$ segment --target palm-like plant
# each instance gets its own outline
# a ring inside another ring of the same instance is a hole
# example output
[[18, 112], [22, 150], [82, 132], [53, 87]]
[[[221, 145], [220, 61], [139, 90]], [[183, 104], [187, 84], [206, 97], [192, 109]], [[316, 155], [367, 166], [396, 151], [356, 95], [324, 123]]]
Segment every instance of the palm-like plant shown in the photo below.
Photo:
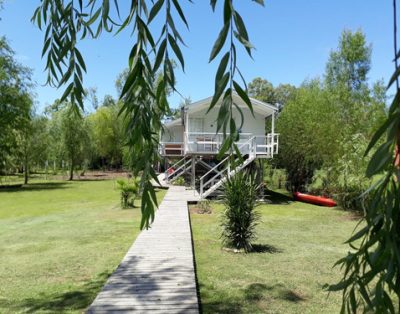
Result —
[[253, 249], [250, 242], [256, 238], [255, 229], [260, 216], [255, 210], [256, 200], [257, 185], [255, 181], [254, 175], [247, 171], [242, 171], [227, 179], [224, 185], [224, 192], [222, 198], [226, 209], [223, 215], [221, 226], [223, 227], [222, 236], [224, 245], [239, 250], [243, 250], [247, 253]]
[[117, 180], [118, 188], [121, 192], [121, 207], [123, 208], [134, 207], [134, 201], [138, 194], [139, 188], [137, 183], [135, 180], [131, 182], [126, 182], [125, 180], [119, 179], [121, 180]]

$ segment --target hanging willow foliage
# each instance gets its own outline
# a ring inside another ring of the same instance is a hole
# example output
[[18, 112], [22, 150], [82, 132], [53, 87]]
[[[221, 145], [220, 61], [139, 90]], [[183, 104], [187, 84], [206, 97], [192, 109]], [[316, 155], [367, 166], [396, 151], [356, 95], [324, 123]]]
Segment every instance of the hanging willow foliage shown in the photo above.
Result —
[[[61, 101], [68, 100], [76, 111], [83, 106], [84, 93], [83, 74], [86, 70], [84, 57], [78, 48], [78, 42], [88, 37], [95, 38], [99, 37], [103, 31], [117, 34], [130, 27], [133, 40], [129, 60], [129, 72], [120, 96], [124, 103], [121, 112], [125, 118], [128, 141], [134, 174], [141, 174], [142, 210], [141, 228], [148, 228], [153, 220], [157, 202], [154, 189], [151, 183], [152, 179], [158, 181], [153, 167], [160, 159], [158, 151], [159, 134], [162, 129], [162, 119], [170, 110], [167, 98], [168, 90], [176, 91], [174, 65], [173, 60], [177, 60], [183, 71], [185, 64], [181, 48], [184, 41], [174, 19], [176, 16], [188, 29], [188, 22], [179, 0], [132, 0], [128, 8], [128, 2], [119, 0], [42, 0], [39, 6], [35, 11], [32, 20], [39, 28], [45, 30], [42, 57], [46, 57], [47, 84], [64, 89]], [[222, 130], [225, 136], [221, 154], [235, 147], [234, 142], [238, 135], [238, 129], [232, 115], [234, 106], [241, 112], [232, 100], [234, 90], [252, 110], [251, 103], [247, 95], [247, 86], [237, 66], [236, 53], [238, 43], [245, 48], [250, 55], [252, 47], [243, 19], [235, 8], [232, 0], [211, 0], [210, 4], [214, 12], [218, 2], [223, 2], [223, 27], [212, 49], [210, 62], [218, 56], [229, 37], [229, 49], [221, 59], [215, 79], [215, 92], [210, 109], [220, 102], [218, 121], [218, 131]], [[157, 17], [164, 18], [159, 30], [154, 30], [150, 25]], [[237, 72], [242, 79], [244, 88], [234, 79]], [[264, 0], [250, 0], [263, 6]]]
[[377, 313], [399, 313], [400, 309], [400, 159], [399, 155], [400, 139], [400, 97], [399, 82], [400, 68], [398, 64], [400, 53], [397, 48], [396, 0], [393, 0], [394, 17], [395, 59], [395, 71], [388, 84], [388, 88], [395, 87], [396, 93], [389, 110], [387, 119], [372, 138], [365, 155], [378, 143], [381, 138], [385, 137], [384, 143], [379, 146], [371, 158], [366, 173], [368, 177], [377, 176], [382, 177], [363, 194], [370, 194], [369, 200], [365, 207], [365, 215], [356, 231], [347, 241], [351, 249], [347, 256], [339, 260], [335, 265], [340, 265], [344, 272], [344, 276], [339, 283], [328, 286], [328, 291], [342, 291], [343, 295], [341, 313], [348, 313], [372, 312]]

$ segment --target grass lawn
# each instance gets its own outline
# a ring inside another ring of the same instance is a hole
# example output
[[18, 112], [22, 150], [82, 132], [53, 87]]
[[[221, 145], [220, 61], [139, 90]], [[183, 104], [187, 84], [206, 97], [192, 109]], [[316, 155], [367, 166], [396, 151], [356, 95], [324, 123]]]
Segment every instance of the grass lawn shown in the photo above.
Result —
[[[0, 189], [0, 313], [31, 312], [81, 312], [89, 305], [123, 257], [139, 232], [140, 208], [122, 210], [119, 206], [119, 192], [114, 189], [114, 182], [110, 180], [87, 181], [34, 183], [20, 189]], [[161, 199], [166, 191], [159, 191], [157, 195]], [[139, 199], [135, 205], [140, 205]]]
[[203, 313], [338, 313], [340, 309], [341, 295], [337, 293], [328, 295], [321, 287], [326, 283], [335, 283], [341, 276], [339, 268], [332, 269], [332, 264], [347, 253], [347, 246], [342, 244], [352, 232], [357, 222], [347, 213], [343, 211], [296, 202], [291, 202], [289, 198], [279, 197], [274, 199], [274, 204], [260, 205], [257, 209], [262, 216], [258, 229], [258, 249], [264, 252], [247, 254], [227, 252], [221, 249], [220, 232], [220, 216], [224, 207], [219, 204], [213, 204], [213, 214], [191, 214], [197, 269]]

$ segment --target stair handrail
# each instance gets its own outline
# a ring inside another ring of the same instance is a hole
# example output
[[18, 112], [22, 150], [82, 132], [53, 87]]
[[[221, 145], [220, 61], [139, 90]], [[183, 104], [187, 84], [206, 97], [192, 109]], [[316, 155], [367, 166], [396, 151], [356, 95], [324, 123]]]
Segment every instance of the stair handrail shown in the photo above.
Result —
[[[228, 176], [231, 172], [230, 166], [230, 162], [227, 167], [220, 171], [216, 171], [216, 169], [227, 160], [231, 157], [229, 156], [228, 156], [225, 158], [219, 163], [199, 179], [200, 183], [200, 196], [204, 195], [203, 194], [204, 187], [208, 185], [211, 182], [217, 177], [222, 175], [227, 169], [228, 171]], [[254, 149], [255, 143], [255, 136], [254, 136], [250, 138], [245, 142], [243, 143], [238, 147], [239, 151], [243, 146], [248, 145], [250, 145], [249, 150], [249, 155], [252, 159], [255, 155]], [[215, 175], [205, 183], [204, 182], [204, 178], [212, 172], [213, 171], [215, 171], [218, 173]]]
[[[168, 171], [169, 169], [179, 167], [173, 172], [175, 172], [182, 166], [178, 166], [180, 163], [186, 160], [186, 156], [184, 157], [171, 166], [166, 169], [164, 173], [165, 173], [165, 178], [168, 182], [169, 177], [173, 175], [173, 173], [169, 174]], [[184, 164], [186, 163], [185, 161]]]
[[[189, 158], [188, 160], [173, 172], [168, 176], [170, 177], [174, 175], [175, 175], [172, 179], [168, 179], [168, 181], [172, 182], [173, 181], [179, 177], [187, 171], [190, 166], [188, 168], [187, 165], [191, 163], [191, 160]], [[177, 172], [181, 170], [182, 168], [183, 170], [182, 172], [177, 174]]]
[[[228, 159], [231, 157], [229, 156], [228, 156], [221, 161], [215, 166], [208, 171], [207, 173], [202, 176], [199, 180], [202, 180], [212, 172], [215, 172], [216, 169]], [[254, 136], [250, 138], [247, 141], [242, 143], [238, 148], [240, 150], [243, 146], [247, 145], [252, 142], [252, 140], [256, 137]], [[251, 150], [251, 145], [249, 150], [250, 152]], [[253, 144], [252, 146], [254, 146]]]

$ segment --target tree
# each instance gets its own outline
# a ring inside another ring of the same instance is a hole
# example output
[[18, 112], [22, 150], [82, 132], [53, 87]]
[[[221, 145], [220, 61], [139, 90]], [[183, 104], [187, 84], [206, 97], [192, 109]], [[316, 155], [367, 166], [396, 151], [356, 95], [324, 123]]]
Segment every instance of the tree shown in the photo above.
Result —
[[18, 154], [24, 169], [24, 184], [28, 184], [29, 175], [33, 164], [39, 164], [44, 165], [48, 160], [48, 143], [47, 120], [45, 117], [33, 115], [31, 119], [19, 135], [18, 139], [19, 145], [18, 143], [19, 152]]
[[14, 53], [4, 37], [0, 37], [0, 123], [1, 127], [0, 138], [0, 171], [2, 171], [8, 158], [15, 153], [17, 148], [17, 135], [25, 129], [29, 123], [33, 100], [30, 91], [32, 86], [31, 81], [31, 71], [21, 65], [15, 60]]
[[288, 84], [279, 84], [276, 88], [268, 81], [259, 77], [257, 77], [248, 84], [248, 92], [250, 96], [259, 100], [276, 106], [280, 112], [285, 105], [294, 95], [296, 91], [296, 87], [292, 85]]
[[60, 112], [60, 121], [61, 143], [64, 155], [68, 161], [69, 165], [69, 180], [73, 180], [73, 173], [77, 165], [83, 162], [88, 152], [89, 139], [87, 126], [84, 119], [74, 111], [69, 108], [66, 108]]
[[257, 77], [252, 80], [248, 85], [248, 90], [249, 96], [250, 96], [264, 102], [271, 104], [275, 104], [276, 101], [274, 88], [272, 84], [268, 81], [259, 77]]
[[340, 140], [337, 136], [341, 127], [338, 117], [338, 110], [332, 105], [331, 96], [323, 87], [322, 83], [318, 80], [303, 83], [297, 90], [295, 96], [284, 106], [277, 122], [277, 132], [280, 133], [280, 153], [278, 156], [278, 161], [287, 171], [291, 190], [296, 191], [305, 189], [306, 185], [310, 183], [315, 170], [320, 168], [324, 164], [336, 159], [339, 154], [338, 149], [340, 145]]
[[372, 51], [371, 45], [367, 45], [365, 37], [362, 31], [352, 32], [348, 30], [344, 30], [341, 35], [339, 42], [338, 50], [330, 52], [330, 57], [326, 67], [326, 82], [328, 86], [334, 88], [339, 86], [343, 86], [348, 90], [354, 92], [360, 91], [367, 80], [367, 74], [370, 69], [371, 50]]
[[92, 142], [94, 146], [96, 154], [101, 160], [101, 166], [121, 167], [123, 156], [123, 147], [125, 140], [123, 129], [122, 118], [117, 115], [121, 107], [113, 104], [108, 106], [103, 106], [97, 109], [96, 112], [87, 117], [91, 129], [92, 137]]

